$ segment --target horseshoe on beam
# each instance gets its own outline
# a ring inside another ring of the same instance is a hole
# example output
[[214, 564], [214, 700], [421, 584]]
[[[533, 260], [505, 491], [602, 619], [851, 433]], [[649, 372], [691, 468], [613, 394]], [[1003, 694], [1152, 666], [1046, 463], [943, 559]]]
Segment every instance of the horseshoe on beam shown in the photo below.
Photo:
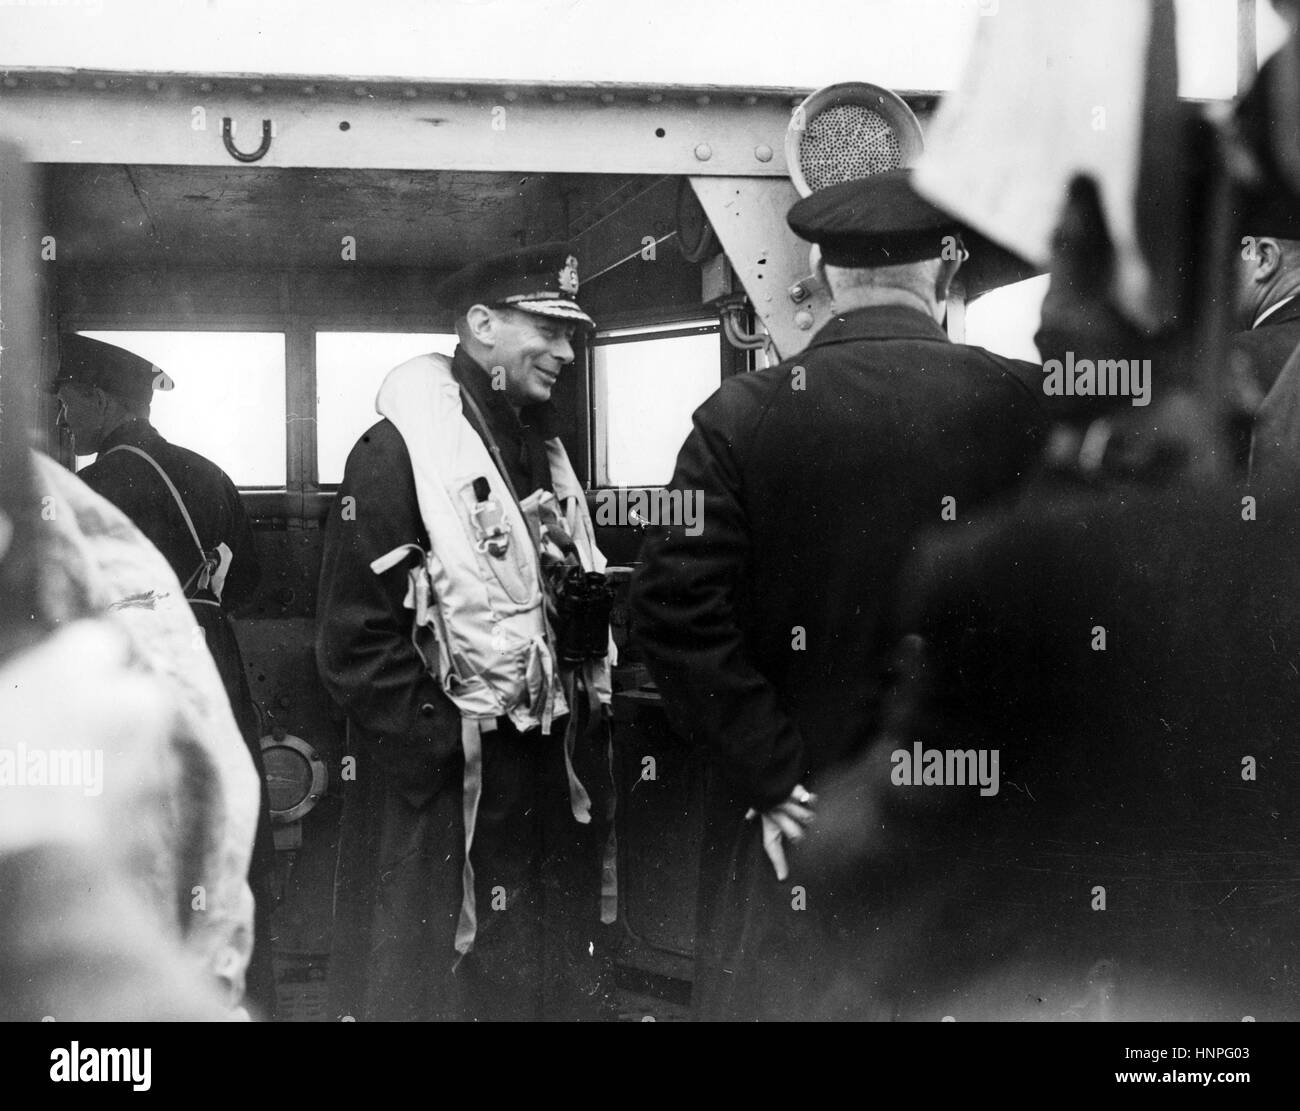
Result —
[[235, 146], [233, 136], [233, 120], [229, 117], [224, 117], [222, 123], [222, 139], [226, 150], [235, 159], [244, 163], [251, 163], [262, 159], [269, 151], [272, 140], [272, 127], [271, 120], [265, 118], [262, 122], [262, 137], [261, 142], [257, 149], [250, 153], [242, 152]]

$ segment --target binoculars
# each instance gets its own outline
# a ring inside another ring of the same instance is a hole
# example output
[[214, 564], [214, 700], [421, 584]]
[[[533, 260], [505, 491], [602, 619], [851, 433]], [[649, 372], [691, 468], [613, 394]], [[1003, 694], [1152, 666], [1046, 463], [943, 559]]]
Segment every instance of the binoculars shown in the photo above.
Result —
[[557, 650], [561, 660], [568, 663], [605, 659], [608, 649], [609, 624], [613, 595], [605, 575], [597, 572], [585, 572], [579, 567], [570, 567], [560, 581], [556, 591], [557, 614], [556, 625]]

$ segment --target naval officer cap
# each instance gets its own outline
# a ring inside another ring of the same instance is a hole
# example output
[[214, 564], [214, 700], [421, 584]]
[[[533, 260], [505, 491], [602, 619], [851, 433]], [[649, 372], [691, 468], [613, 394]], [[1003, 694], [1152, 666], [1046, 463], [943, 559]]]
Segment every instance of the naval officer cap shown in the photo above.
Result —
[[594, 322], [580, 306], [577, 299], [579, 287], [578, 261], [570, 245], [562, 242], [552, 242], [515, 250], [466, 267], [447, 278], [436, 291], [439, 303], [460, 315], [474, 304], [509, 307], [537, 315], [578, 322], [594, 328]]
[[137, 404], [149, 404], [154, 390], [171, 390], [174, 386], [172, 379], [160, 368], [140, 356], [117, 346], [76, 334], [65, 334], [60, 337], [60, 366], [57, 376], [48, 389], [54, 394], [61, 386], [70, 384], [88, 388], [97, 387], [108, 393]]
[[824, 263], [845, 268], [881, 267], [943, 257], [946, 249], [963, 230], [960, 223], [925, 200], [912, 188], [912, 170], [903, 167], [820, 189], [795, 204], [788, 213], [788, 224], [797, 235], [820, 246]]

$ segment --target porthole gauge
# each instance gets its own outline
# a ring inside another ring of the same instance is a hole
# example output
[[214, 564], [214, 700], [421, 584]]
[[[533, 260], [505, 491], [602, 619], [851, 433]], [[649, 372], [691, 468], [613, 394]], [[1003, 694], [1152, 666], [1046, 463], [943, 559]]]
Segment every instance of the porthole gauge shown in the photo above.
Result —
[[287, 734], [281, 737], [265, 736], [260, 740], [265, 768], [272, 820], [278, 824], [288, 824], [299, 820], [313, 809], [328, 788], [328, 770], [313, 746], [301, 738]]

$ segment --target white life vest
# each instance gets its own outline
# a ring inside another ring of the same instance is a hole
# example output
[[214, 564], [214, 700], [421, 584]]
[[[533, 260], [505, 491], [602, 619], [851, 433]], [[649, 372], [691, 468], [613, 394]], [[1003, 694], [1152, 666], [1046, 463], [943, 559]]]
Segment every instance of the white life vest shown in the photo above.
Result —
[[[449, 356], [434, 353], [415, 357], [389, 371], [377, 395], [376, 410], [398, 428], [410, 458], [421, 517], [431, 544], [427, 552], [409, 543], [371, 562], [371, 570], [380, 575], [419, 552], [421, 563], [409, 571], [405, 605], [413, 611], [413, 635], [427, 667], [461, 714], [465, 760], [464, 801], [466, 841], [462, 910], [455, 948], [463, 954], [472, 948], [476, 920], [470, 852], [479, 797], [482, 737], [505, 715], [521, 732], [537, 726], [549, 734], [552, 719], [568, 712], [575, 688], [575, 670], [555, 657], [534, 537], [506, 481], [466, 413]], [[597, 547], [584, 493], [559, 438], [545, 441], [554, 493], [585, 571], [603, 571], [607, 563]], [[478, 541], [472, 510], [478, 501], [472, 486], [476, 478], [487, 478], [510, 538], [503, 557], [490, 554]], [[588, 694], [607, 707], [611, 697], [610, 668], [616, 653], [611, 637], [607, 659], [580, 665]], [[571, 769], [577, 713], [571, 716], [564, 746], [574, 819], [590, 822], [590, 800]], [[431, 637], [433, 652], [423, 649]]]
[[[539, 725], [548, 733], [551, 718], [567, 712], [562, 681], [551, 646], [536, 548], [528, 525], [481, 438], [464, 414], [460, 390], [447, 355], [431, 354], [416, 357], [390, 370], [379, 391], [375, 408], [401, 432], [411, 462], [421, 516], [430, 540], [430, 550], [422, 555], [427, 578], [413, 570], [407, 605], [415, 611], [416, 626], [430, 628], [438, 654], [429, 667], [463, 717], [485, 721], [506, 715], [521, 732]], [[583, 491], [559, 438], [545, 443], [555, 493], [585, 569], [602, 572], [607, 563], [597, 547]], [[487, 477], [508, 529], [510, 543], [501, 559], [479, 549], [471, 511], [477, 500], [472, 488], [475, 478]], [[375, 560], [371, 569], [380, 574], [408, 557], [417, 546], [407, 545]], [[602, 703], [609, 701], [609, 662], [597, 669]]]

